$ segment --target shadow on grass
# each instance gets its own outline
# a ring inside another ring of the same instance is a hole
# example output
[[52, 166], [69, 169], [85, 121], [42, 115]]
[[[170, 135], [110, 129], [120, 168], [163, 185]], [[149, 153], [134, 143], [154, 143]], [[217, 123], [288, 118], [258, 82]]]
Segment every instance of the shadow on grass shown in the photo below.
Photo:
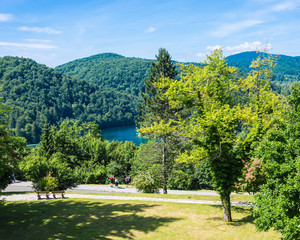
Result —
[[141, 213], [157, 206], [153, 204], [133, 204], [125, 203], [121, 204], [84, 200], [53, 200], [51, 201], [11, 202], [0, 205], [0, 239], [66, 239], [70, 238], [75, 239], [111, 239], [111, 237], [115, 237], [127, 239], [131, 239], [135, 238], [133, 231], [146, 233], [154, 231], [159, 227], [180, 219], [171, 217], [162, 217], [146, 212], [143, 217]]
[[[233, 226], [241, 226], [249, 223], [253, 224], [255, 218], [253, 217], [252, 212], [252, 208], [248, 208], [235, 206], [231, 206], [233, 222], [227, 223]], [[217, 217], [207, 218], [207, 220], [218, 221], [223, 221], [223, 215], [220, 215], [220, 217]], [[246, 216], [238, 220], [234, 219], [234, 213], [241, 213]], [[223, 214], [223, 207], [218, 205], [212, 205], [212, 207], [220, 209], [220, 213]]]

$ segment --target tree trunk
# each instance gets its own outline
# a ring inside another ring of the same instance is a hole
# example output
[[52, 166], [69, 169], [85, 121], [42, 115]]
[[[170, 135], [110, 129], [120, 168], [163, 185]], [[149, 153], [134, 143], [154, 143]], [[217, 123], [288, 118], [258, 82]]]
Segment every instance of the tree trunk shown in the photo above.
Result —
[[167, 194], [167, 180], [166, 163], [166, 154], [165, 143], [165, 139], [163, 139], [162, 142], [162, 172], [163, 188], [163, 194]]
[[224, 222], [232, 222], [231, 211], [230, 194], [222, 197], [221, 195], [221, 197], [223, 208], [223, 218]]

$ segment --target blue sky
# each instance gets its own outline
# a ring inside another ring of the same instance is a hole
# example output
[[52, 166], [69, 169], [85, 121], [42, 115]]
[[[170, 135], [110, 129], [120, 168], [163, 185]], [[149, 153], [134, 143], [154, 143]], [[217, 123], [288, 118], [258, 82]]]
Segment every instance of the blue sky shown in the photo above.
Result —
[[204, 59], [206, 54], [215, 48], [222, 47], [225, 56], [240, 52], [268, 48], [271, 53], [300, 56], [300, 0], [214, 0], [208, 1], [194, 0], [74, 0], [0, 0], [0, 56], [21, 56], [31, 58], [39, 63], [52, 67], [65, 63], [72, 60], [100, 53], [109, 52], [117, 53], [127, 57], [136, 57], [154, 59], [160, 47], [166, 48], [174, 60], [186, 62], [198, 62]]

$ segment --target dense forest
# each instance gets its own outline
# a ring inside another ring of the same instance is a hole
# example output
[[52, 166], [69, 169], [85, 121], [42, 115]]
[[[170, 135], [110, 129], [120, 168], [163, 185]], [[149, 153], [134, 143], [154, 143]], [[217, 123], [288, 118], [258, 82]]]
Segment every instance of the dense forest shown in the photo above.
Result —
[[78, 122], [92, 121], [96, 122], [102, 128], [134, 124], [138, 111], [138, 98], [132, 95], [97, 86], [82, 80], [78, 80], [70, 77], [64, 76], [63, 74], [29, 59], [14, 57], [4, 57], [0, 59], [0, 84], [2, 88], [1, 94], [2, 100], [6, 107], [10, 108], [9, 119], [9, 128], [13, 130], [13, 134], [25, 137], [29, 143], [35, 143], [40, 142], [41, 130], [46, 123], [58, 125], [65, 119], [75, 119], [80, 121]]
[[[100, 86], [105, 87], [139, 96], [140, 91], [144, 91], [144, 81], [150, 74], [151, 60], [136, 58], [129, 58], [113, 53], [104, 53], [80, 59], [58, 66], [55, 69], [71, 77], [74, 77], [78, 79], [83, 79], [89, 82], [94, 83]], [[277, 88], [287, 88], [291, 82], [299, 80], [300, 76], [300, 57], [293, 57], [282, 55], [262, 54], [266, 56], [270, 56], [277, 61], [277, 65], [274, 71], [273, 84], [274, 90], [281, 91]], [[250, 52], [245, 52], [226, 57], [226, 59], [229, 65], [239, 68], [241, 74], [247, 74], [251, 70], [249, 67], [252, 61], [256, 59], [261, 54], [254, 51]], [[188, 63], [198, 66], [201, 65], [198, 63]], [[179, 70], [178, 65], [176, 70]]]
[[150, 72], [150, 68], [151, 60], [142, 59], [136, 58], [128, 58], [112, 53], [104, 53], [81, 59], [76, 60], [57, 67], [55, 69], [69, 76], [74, 77], [78, 79], [83, 79], [90, 83], [94, 83], [101, 87], [105, 87], [135, 95], [139, 96], [140, 92], [144, 90], [144, 84], [143, 80], [149, 76]]
[[[13, 130], [13, 134], [25, 137], [29, 143], [36, 143], [40, 141], [41, 130], [45, 123], [59, 125], [64, 119], [76, 119], [80, 122], [95, 121], [101, 129], [110, 127], [131, 125], [135, 123], [138, 113], [138, 103], [141, 99], [140, 93], [145, 91], [144, 81], [150, 74], [151, 60], [136, 58], [129, 58], [113, 53], [104, 53], [76, 60], [57, 67], [53, 69], [37, 63], [30, 59], [14, 57], [6, 57], [0, 58], [0, 80], [2, 102], [11, 109], [9, 116], [9, 128]], [[298, 80], [300, 72], [300, 57], [292, 57], [281, 55], [270, 55], [277, 60], [272, 86], [277, 92], [288, 95], [290, 83]], [[257, 58], [259, 53], [253, 52], [246, 52], [227, 57], [228, 65], [239, 67], [241, 75], [250, 71], [249, 66], [252, 60]], [[199, 66], [199, 63], [190, 63]], [[180, 70], [178, 65], [175, 69]]]

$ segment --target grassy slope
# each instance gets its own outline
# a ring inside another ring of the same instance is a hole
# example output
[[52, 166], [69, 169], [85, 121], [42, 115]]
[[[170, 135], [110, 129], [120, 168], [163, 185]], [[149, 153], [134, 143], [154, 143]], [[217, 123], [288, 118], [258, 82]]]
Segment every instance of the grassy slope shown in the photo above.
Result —
[[139, 201], [91, 200], [75, 200], [67, 199], [65, 200], [35, 201], [21, 202], [7, 202], [0, 205], [0, 239], [12, 239], [16, 240], [21, 239], [85, 239], [240, 239], [280, 239], [280, 235], [272, 231], [264, 232], [256, 232], [254, 226], [250, 208], [232, 207], [234, 223], [230, 224], [225, 224], [222, 220], [222, 210], [220, 206], [201, 205], [170, 203], [151, 203]]
[[[199, 200], [217, 201], [221, 201], [220, 197], [219, 196], [209, 195], [200, 195], [182, 194], [178, 195], [174, 194], [166, 194], [168, 195], [163, 194], [159, 194], [139, 193], [82, 193], [68, 192], [71, 194], [76, 194], [97, 195], [114, 196], [135, 197], [142, 197], [157, 198], [178, 199]], [[234, 202], [253, 202], [255, 196], [251, 195], [231, 195], [231, 201]]]

